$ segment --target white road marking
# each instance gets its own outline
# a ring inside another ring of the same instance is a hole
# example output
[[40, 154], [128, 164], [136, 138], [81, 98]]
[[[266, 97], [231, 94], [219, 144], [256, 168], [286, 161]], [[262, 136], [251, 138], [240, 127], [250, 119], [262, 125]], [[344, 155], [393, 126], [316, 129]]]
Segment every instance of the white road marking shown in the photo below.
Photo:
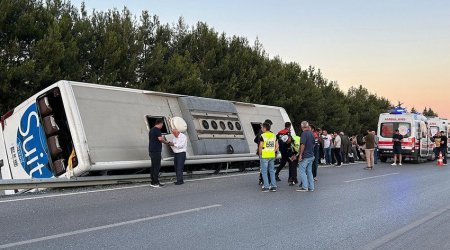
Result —
[[[138, 185], [122, 187], [95, 190], [78, 192], [66, 193], [60, 194], [46, 195], [31, 197], [22, 198], [16, 199], [0, 200], [0, 203], [8, 203], [22, 201], [33, 200], [49, 198], [52, 198], [68, 196], [84, 194], [93, 193], [112, 191], [137, 188], [145, 187], [149, 187], [151, 185], [149, 184], [145, 184], [143, 185]], [[249, 175], [254, 174], [259, 174], [259, 172], [254, 172], [252, 173], [238, 174], [213, 177], [194, 179], [189, 180], [185, 180], [185, 182], [192, 182], [208, 180], [217, 179], [236, 177]]]
[[368, 177], [364, 178], [356, 179], [344, 181], [346, 183], [354, 182], [359, 181], [370, 179], [382, 177], [393, 175], [396, 175], [400, 173], [391, 173], [389, 174], [381, 175]]
[[256, 171], [256, 172], [241, 174], [228, 175], [222, 176], [210, 177], [195, 179], [185, 180], [185, 182], [192, 182], [208, 180], [218, 179], [234, 177], [240, 176], [244, 176], [256, 174], [259, 174], [259, 171]]
[[448, 206], [441, 209], [431, 213], [428, 215], [418, 220], [399, 229], [395, 231], [385, 235], [371, 242], [362, 248], [362, 249], [366, 250], [370, 250], [378, 248], [391, 241], [412, 230], [417, 227], [450, 210], [450, 206]]
[[102, 192], [118, 190], [136, 188], [149, 186], [149, 184], [145, 184], [147, 185], [139, 185], [123, 187], [106, 189], [88, 191], [76, 192], [60, 194], [49, 195], [45, 195], [33, 197], [22, 198], [18, 199], [0, 200], [0, 203], [6, 203], [19, 201], [34, 200], [39, 199], [50, 198], [68, 196], [83, 194], [92, 193]]
[[19, 246], [50, 240], [77, 235], [80, 234], [96, 231], [108, 229], [147, 221], [164, 218], [172, 216], [190, 213], [198, 212], [209, 209], [221, 207], [221, 204], [216, 204], [214, 205], [206, 206], [185, 210], [169, 213], [153, 216], [132, 220], [116, 223], [95, 227], [88, 228], [64, 233], [47, 236], [33, 239], [0, 245], [0, 249], [2, 249]]

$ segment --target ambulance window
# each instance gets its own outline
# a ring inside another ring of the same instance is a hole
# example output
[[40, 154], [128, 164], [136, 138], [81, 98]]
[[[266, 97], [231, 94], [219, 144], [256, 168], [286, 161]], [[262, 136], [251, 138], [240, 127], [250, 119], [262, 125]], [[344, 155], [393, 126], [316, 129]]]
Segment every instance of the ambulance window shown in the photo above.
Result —
[[430, 131], [432, 136], [436, 135], [438, 133], [439, 129], [439, 128], [435, 126], [431, 126], [433, 127], [430, 127]]
[[396, 130], [398, 129], [400, 134], [404, 136], [404, 138], [407, 138], [411, 136], [411, 124], [407, 123], [382, 123], [381, 126], [381, 136], [385, 138], [392, 138], [395, 131]]
[[382, 123], [381, 126], [381, 136], [385, 138], [391, 138], [393, 137], [394, 129], [394, 124], [392, 123]]
[[408, 123], [398, 123], [398, 127], [394, 129], [398, 129], [400, 134], [404, 136], [404, 138], [407, 138], [411, 136], [411, 125]]
[[147, 124], [149, 129], [153, 128], [155, 124], [157, 119], [162, 119], [163, 121], [163, 126], [161, 130], [161, 134], [170, 134], [170, 131], [168, 130], [168, 126], [166, 118], [161, 116], [146, 116]]

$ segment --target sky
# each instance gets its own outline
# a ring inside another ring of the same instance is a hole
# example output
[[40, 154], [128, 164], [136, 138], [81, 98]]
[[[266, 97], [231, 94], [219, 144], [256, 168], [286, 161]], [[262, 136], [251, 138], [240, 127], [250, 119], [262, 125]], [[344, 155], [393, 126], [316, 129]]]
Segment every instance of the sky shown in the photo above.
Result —
[[[163, 23], [175, 23], [181, 15], [187, 24], [194, 25], [199, 21], [205, 22], [219, 32], [224, 32], [229, 36], [236, 35], [246, 37], [252, 42], [258, 39], [270, 57], [278, 56], [287, 62], [295, 61], [305, 68], [311, 65], [321, 70], [325, 78], [336, 81], [344, 91], [353, 86], [363, 85], [371, 92], [387, 98], [393, 103], [401, 102], [410, 109], [414, 107], [421, 112], [424, 107], [430, 107], [442, 117], [450, 118], [450, 1], [444, 0], [364, 0], [286, 0], [282, 1], [256, 0], [158, 0], [114, 0], [104, 1], [84, 0], [87, 9], [103, 11], [114, 8], [121, 9], [125, 6], [138, 18], [143, 10], [148, 10], [150, 14], [158, 16]], [[80, 7], [82, 0], [71, 0], [73, 4]]]

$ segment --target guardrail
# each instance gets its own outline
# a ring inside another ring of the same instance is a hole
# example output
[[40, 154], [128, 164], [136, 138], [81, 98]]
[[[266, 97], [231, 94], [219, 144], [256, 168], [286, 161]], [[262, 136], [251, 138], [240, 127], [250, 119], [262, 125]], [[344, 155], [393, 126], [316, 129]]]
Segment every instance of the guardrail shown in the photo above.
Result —
[[148, 182], [150, 179], [148, 174], [137, 174], [139, 175], [105, 176], [74, 177], [70, 179], [64, 178], [56, 178], [34, 179], [27, 179], [5, 180], [0, 180], [0, 190], [13, 190], [24, 189], [47, 188], [59, 188], [76, 187], [80, 187], [102, 185], [124, 184], [127, 183]]
[[[59, 188], [82, 187], [105, 185], [125, 184], [132, 183], [150, 182], [150, 178], [149, 174], [136, 174], [134, 175], [125, 175], [103, 176], [71, 177], [71, 179], [63, 178], [21, 179], [5, 180], [0, 180], [0, 190], [26, 190], [24, 191], [40, 188]], [[210, 170], [206, 170], [202, 171], [196, 171], [185, 174], [185, 178], [192, 178], [195, 176], [204, 176], [218, 174], [218, 171]], [[175, 178], [175, 173], [161, 173], [160, 178], [165, 181]], [[219, 172], [222, 173], [227, 173], [240, 172], [236, 169], [227, 169]]]

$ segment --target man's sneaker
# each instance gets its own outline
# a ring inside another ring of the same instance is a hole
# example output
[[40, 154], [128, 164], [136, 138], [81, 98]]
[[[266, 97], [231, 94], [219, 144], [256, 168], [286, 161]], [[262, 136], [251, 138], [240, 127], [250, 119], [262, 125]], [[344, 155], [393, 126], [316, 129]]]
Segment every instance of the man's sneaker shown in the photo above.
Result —
[[280, 181], [282, 180], [278, 177], [280, 176], [277, 176], [275, 177], [276, 181]]
[[289, 182], [289, 186], [294, 186], [296, 184], [293, 182]]
[[314, 192], [314, 189], [308, 189], [308, 192]]
[[402, 163], [399, 163], [399, 166], [402, 166]]
[[298, 192], [306, 192], [309, 190], [302, 187], [299, 188], [295, 190]]
[[164, 187], [165, 185], [161, 183], [158, 183], [159, 188], [160, 187]]
[[151, 187], [155, 188], [159, 188], [161, 186], [158, 184], [150, 184]]
[[314, 177], [314, 181], [316, 181], [317, 183], [318, 179], [317, 177], [316, 177]]
[[398, 166], [396, 165], [398, 164], [395, 163], [391, 164], [391, 166]]
[[260, 190], [263, 192], [269, 192], [269, 188], [264, 188], [264, 187]]
[[273, 187], [271, 188], [270, 189], [271, 192], [276, 192], [277, 190], [277, 188], [275, 187]]
[[338, 167], [338, 168], [342, 167], [342, 164], [338, 164], [334, 167]]

